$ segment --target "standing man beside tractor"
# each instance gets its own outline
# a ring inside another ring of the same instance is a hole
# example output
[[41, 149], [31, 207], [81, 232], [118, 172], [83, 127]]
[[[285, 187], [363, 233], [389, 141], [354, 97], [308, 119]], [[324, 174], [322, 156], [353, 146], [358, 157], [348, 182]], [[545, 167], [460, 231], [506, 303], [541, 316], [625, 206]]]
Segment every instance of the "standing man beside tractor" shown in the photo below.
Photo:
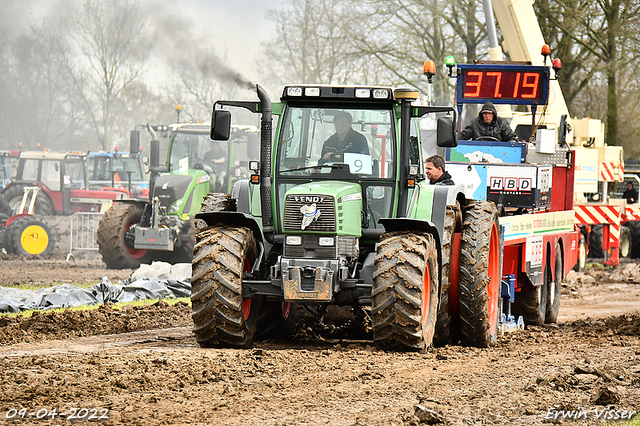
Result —
[[425, 172], [431, 184], [436, 185], [455, 185], [449, 173], [445, 171], [445, 161], [441, 156], [437, 155], [433, 155], [425, 161]]

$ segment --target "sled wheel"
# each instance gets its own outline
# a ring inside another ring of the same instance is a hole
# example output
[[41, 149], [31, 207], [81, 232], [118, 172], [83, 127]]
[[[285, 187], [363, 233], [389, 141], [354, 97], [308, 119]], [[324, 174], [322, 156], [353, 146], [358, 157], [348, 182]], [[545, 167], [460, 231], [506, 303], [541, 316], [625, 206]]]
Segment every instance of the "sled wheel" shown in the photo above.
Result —
[[546, 306], [545, 323], [556, 323], [558, 318], [561, 293], [561, 288], [563, 281], [563, 275], [564, 271], [563, 264], [563, 253], [559, 244], [556, 248], [555, 264], [554, 271], [554, 275], [553, 279], [548, 273], [547, 276], [548, 279], [547, 284], [547, 297]]
[[425, 350], [432, 344], [437, 314], [439, 288], [438, 283], [438, 265], [435, 240], [432, 235], [420, 232], [396, 232], [383, 235], [378, 245], [374, 266], [372, 297], [372, 315], [374, 340], [377, 346], [384, 349], [413, 350]]

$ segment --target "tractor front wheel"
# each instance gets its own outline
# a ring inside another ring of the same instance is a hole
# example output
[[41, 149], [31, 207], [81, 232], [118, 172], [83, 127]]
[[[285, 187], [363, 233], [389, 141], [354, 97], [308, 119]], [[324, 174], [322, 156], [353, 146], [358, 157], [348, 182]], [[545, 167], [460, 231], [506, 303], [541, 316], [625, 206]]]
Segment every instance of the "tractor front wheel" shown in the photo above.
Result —
[[250, 347], [256, 334], [258, 314], [262, 301], [261, 297], [243, 298], [243, 273], [251, 271], [251, 264], [257, 256], [257, 250], [255, 238], [249, 229], [220, 226], [212, 226], [197, 232], [192, 265], [191, 289], [192, 315], [197, 342], [203, 347], [219, 346]]
[[49, 257], [52, 253], [55, 246], [55, 236], [50, 226], [43, 220], [33, 216], [23, 216], [17, 218], [12, 221], [7, 228], [6, 234], [8, 239], [8, 244], [10, 251], [14, 254], [25, 256], [38, 256]]
[[420, 232], [395, 232], [383, 235], [378, 245], [374, 266], [372, 296], [372, 315], [374, 340], [377, 346], [384, 349], [417, 350], [424, 351], [432, 344], [437, 316], [439, 290], [437, 250], [435, 241], [432, 235]]

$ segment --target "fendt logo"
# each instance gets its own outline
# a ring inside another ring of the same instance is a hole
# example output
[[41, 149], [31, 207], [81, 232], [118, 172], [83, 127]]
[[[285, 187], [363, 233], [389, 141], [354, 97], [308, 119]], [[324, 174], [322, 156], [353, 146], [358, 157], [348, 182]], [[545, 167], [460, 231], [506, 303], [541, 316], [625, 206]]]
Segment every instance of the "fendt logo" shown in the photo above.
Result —
[[316, 196], [302, 196], [294, 195], [293, 197], [292, 195], [293, 201], [303, 203], [321, 203], [325, 201], [326, 197]]
[[501, 177], [490, 177], [490, 186], [489, 190], [493, 192], [499, 191], [516, 192], [532, 192], [532, 178]]

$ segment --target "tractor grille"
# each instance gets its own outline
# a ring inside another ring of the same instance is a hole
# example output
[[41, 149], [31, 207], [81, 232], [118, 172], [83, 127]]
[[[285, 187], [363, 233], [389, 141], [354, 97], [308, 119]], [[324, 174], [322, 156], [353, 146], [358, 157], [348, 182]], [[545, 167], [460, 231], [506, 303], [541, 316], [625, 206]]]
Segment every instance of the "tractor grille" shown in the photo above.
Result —
[[336, 259], [336, 246], [318, 246], [318, 235], [312, 234], [302, 235], [302, 245], [285, 245], [284, 252], [284, 256], [290, 258], [306, 258], [329, 259]]
[[301, 231], [303, 215], [300, 210], [302, 206], [314, 204], [312, 200], [316, 200], [316, 207], [320, 212], [319, 218], [304, 229], [304, 231], [329, 232], [335, 232], [336, 228], [335, 213], [335, 202], [333, 197], [312, 195], [304, 196], [288, 195], [285, 201], [285, 206], [284, 229], [290, 231]]

